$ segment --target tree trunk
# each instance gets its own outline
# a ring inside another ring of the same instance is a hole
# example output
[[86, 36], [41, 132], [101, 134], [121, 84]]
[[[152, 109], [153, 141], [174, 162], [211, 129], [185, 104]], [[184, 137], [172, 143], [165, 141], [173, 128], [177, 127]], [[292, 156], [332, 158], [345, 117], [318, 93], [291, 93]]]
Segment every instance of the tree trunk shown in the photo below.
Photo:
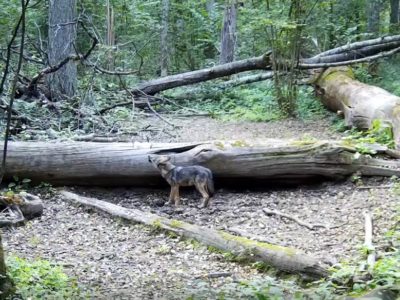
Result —
[[0, 234], [0, 298], [1, 300], [5, 299], [9, 299], [8, 297], [13, 294], [15, 290], [12, 282], [8, 276], [7, 273], [5, 261], [4, 252], [2, 242], [1, 231]]
[[207, 0], [206, 5], [206, 9], [209, 17], [213, 22], [215, 18], [215, 0]]
[[[400, 176], [400, 161], [378, 159], [362, 155], [358, 156], [355, 149], [341, 142], [277, 140], [267, 140], [254, 143], [249, 143], [245, 141], [166, 144], [69, 142], [65, 143], [30, 142], [10, 142], [9, 146], [6, 179], [15, 175], [21, 178], [29, 178], [36, 182], [47, 182], [58, 185], [63, 184], [117, 186], [146, 186], [167, 185], [159, 173], [148, 161], [148, 154], [170, 154], [175, 165], [204, 165], [212, 170], [218, 185], [230, 184], [249, 185], [253, 184], [272, 185], [277, 183], [286, 184], [299, 184], [324, 180], [342, 179], [358, 171], [363, 175]], [[378, 152], [386, 152], [386, 149], [380, 148]]]
[[[76, 37], [77, 20], [76, 7], [76, 0], [49, 0], [49, 32], [48, 61], [49, 65], [56, 65], [61, 61], [74, 53], [74, 48]], [[70, 61], [57, 71], [48, 75], [48, 79], [47, 82], [51, 92], [53, 99], [59, 98], [63, 96], [72, 97], [74, 96], [77, 88], [77, 68], [75, 62]]]
[[234, 61], [234, 55], [236, 43], [236, 30], [237, 8], [237, 0], [231, 0], [227, 1], [226, 0], [225, 9], [221, 34], [221, 43], [220, 60], [220, 64], [228, 63]]
[[292, 248], [255, 241], [242, 237], [235, 236], [224, 232], [191, 224], [181, 221], [166, 218], [150, 213], [145, 212], [135, 209], [129, 209], [107, 202], [92, 198], [83, 197], [67, 191], [61, 191], [61, 194], [65, 199], [96, 208], [111, 214], [116, 217], [122, 218], [172, 232], [183, 237], [196, 240], [204, 244], [235, 255], [245, 260], [250, 261], [263, 262], [280, 270], [291, 273], [300, 273], [315, 278], [327, 277], [328, 273], [327, 268], [315, 258]]
[[169, 0], [162, 0], [162, 9], [161, 30], [160, 52], [161, 61], [160, 66], [161, 71], [161, 75], [162, 77], [167, 76], [168, 72], [168, 52], [169, 54], [168, 45], [168, 26], [169, 4]]
[[398, 28], [399, 22], [399, 0], [390, 0], [390, 29], [392, 32], [396, 32]]
[[339, 111], [343, 113], [347, 125], [362, 129], [366, 129], [371, 127], [373, 121], [376, 119], [382, 120], [392, 128], [396, 148], [400, 149], [400, 98], [380, 88], [362, 83], [354, 79], [354, 76], [350, 68], [344, 67], [339, 68], [330, 68], [320, 75], [316, 83], [317, 92], [321, 97], [323, 104], [333, 111]]
[[107, 46], [108, 46], [108, 55], [107, 70], [114, 70], [114, 50], [113, 48], [115, 44], [114, 20], [114, 11], [112, 5], [111, 5], [109, 0], [107, 0], [106, 5], [106, 37], [105, 41]]
[[[159, 78], [142, 83], [133, 89], [133, 93], [140, 95], [144, 94], [153, 95], [159, 92], [177, 87], [193, 84], [235, 74], [242, 72], [254, 70], [271, 70], [270, 52], [261, 56], [242, 60], [213, 67]], [[309, 69], [333, 66], [339, 64], [343, 65], [357, 62], [361, 59], [371, 61], [384, 55], [388, 56], [400, 51], [400, 35], [390, 36], [350, 44], [326, 51], [310, 58], [300, 60], [298, 67], [300, 69]]]
[[246, 71], [268, 68], [269, 64], [269, 59], [267, 55], [257, 57], [238, 61], [209, 68], [163, 77], [140, 84], [133, 92], [139, 95], [143, 93], [150, 95], [153, 95], [161, 91], [177, 87], [201, 82], [238, 73]]
[[367, 9], [367, 32], [374, 33], [379, 33], [380, 15], [382, 3], [381, 4], [382, 0], [368, 0], [366, 1]]

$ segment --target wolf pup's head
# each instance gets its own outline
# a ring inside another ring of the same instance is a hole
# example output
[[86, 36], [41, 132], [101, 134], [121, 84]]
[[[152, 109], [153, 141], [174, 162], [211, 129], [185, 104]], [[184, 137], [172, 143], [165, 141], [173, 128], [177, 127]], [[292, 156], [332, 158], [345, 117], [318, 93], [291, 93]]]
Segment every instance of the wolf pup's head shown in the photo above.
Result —
[[170, 161], [171, 157], [167, 156], [159, 155], [149, 155], [148, 157], [148, 161], [156, 168], [160, 169], [161, 168], [165, 165]]

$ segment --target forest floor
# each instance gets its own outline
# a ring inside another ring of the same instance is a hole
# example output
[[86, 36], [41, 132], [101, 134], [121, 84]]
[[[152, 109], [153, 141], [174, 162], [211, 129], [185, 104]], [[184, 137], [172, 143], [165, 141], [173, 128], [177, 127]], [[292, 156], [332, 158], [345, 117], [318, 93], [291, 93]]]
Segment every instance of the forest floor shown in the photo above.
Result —
[[[142, 225], [132, 224], [86, 208], [72, 205], [54, 194], [47, 195], [42, 191], [46, 206], [44, 215], [22, 227], [4, 231], [4, 251], [26, 258], [42, 258], [61, 264], [69, 275], [75, 276], [80, 284], [86, 288], [93, 299], [186, 299], [193, 295], [193, 299], [217, 299], [222, 292], [226, 299], [252, 299], [255, 291], [244, 282], [275, 287], [281, 279], [273, 279], [270, 273], [259, 269], [257, 264], [251, 265], [232, 261], [229, 256], [211, 251], [195, 242], [181, 239]], [[398, 197], [393, 189], [387, 188], [391, 179], [375, 178], [357, 178], [356, 182], [350, 181], [286, 188], [260, 188], [256, 190], [235, 190], [218, 187], [209, 209], [197, 209], [200, 197], [193, 189], [184, 189], [182, 206], [177, 209], [161, 205], [167, 200], [169, 192], [168, 188], [155, 190], [126, 188], [107, 189], [103, 188], [72, 188], [76, 193], [112, 202], [127, 207], [132, 207], [200, 225], [228, 231], [264, 241], [297, 248], [330, 262], [350, 260], [359, 254], [364, 237], [364, 211], [372, 212], [374, 217], [374, 243], [380, 247], [386, 247], [383, 237], [386, 230], [392, 226], [392, 216], [396, 211]], [[320, 139], [340, 138], [340, 134], [334, 131], [328, 121], [322, 120], [307, 121], [289, 120], [266, 123], [234, 122], [223, 122], [208, 118], [182, 119], [175, 120], [181, 127], [171, 131], [166, 124], [157, 119], [149, 120], [152, 128], [165, 128], [161, 130], [150, 130], [136, 138], [146, 141], [196, 141], [217, 139], [238, 140], [250, 140], [266, 138], [291, 138], [314, 137]], [[310, 230], [291, 220], [264, 214], [263, 208], [278, 210], [310, 223], [326, 224], [330, 229], [321, 227]]]

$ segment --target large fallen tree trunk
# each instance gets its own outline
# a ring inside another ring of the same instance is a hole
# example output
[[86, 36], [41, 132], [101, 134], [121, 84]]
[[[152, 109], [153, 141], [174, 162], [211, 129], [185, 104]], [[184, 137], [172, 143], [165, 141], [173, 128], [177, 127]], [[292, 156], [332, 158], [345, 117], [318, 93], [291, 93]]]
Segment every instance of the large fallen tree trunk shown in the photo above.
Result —
[[[157, 170], [148, 161], [148, 154], [172, 154], [172, 163], [179, 165], [189, 165], [198, 164], [207, 166], [212, 170], [218, 182], [274, 184], [278, 182], [295, 184], [324, 179], [341, 179], [358, 171], [363, 175], [400, 176], [400, 161], [372, 158], [367, 155], [359, 155], [355, 149], [342, 142], [278, 140], [266, 140], [251, 144], [245, 141], [166, 144], [69, 142], [65, 143], [31, 142], [9, 142], [6, 177], [18, 176], [20, 178], [29, 178], [36, 182], [44, 181], [55, 184], [98, 185], [119, 186], [123, 185], [138, 186], [154, 186], [164, 182]], [[379, 153], [388, 152], [384, 147], [376, 149]]]
[[[159, 92], [173, 88], [197, 83], [252, 70], [272, 70], [270, 52], [261, 56], [220, 65], [209, 68], [158, 78], [141, 84], [133, 89], [134, 94], [139, 95], [146, 94], [153, 95]], [[300, 60], [297, 66], [300, 69], [311, 69], [371, 61], [386, 56], [392, 55], [400, 51], [400, 35], [399, 35], [353, 43], [348, 45], [329, 50], [310, 58]]]
[[371, 127], [374, 120], [378, 119], [389, 125], [392, 129], [396, 147], [398, 150], [400, 147], [400, 98], [379, 87], [368, 85], [355, 80], [351, 69], [346, 67], [330, 68], [320, 74], [315, 83], [317, 92], [320, 96], [322, 103], [331, 110], [336, 112], [343, 113], [345, 119], [346, 125], [355, 127], [361, 129], [367, 129]]
[[167, 230], [183, 237], [194, 239], [208, 246], [211, 246], [223, 251], [231, 253], [245, 260], [263, 262], [280, 270], [291, 273], [300, 273], [315, 278], [327, 277], [328, 273], [326, 266], [313, 257], [295, 249], [251, 240], [243, 237], [238, 237], [225, 232], [195, 225], [180, 221], [168, 219], [154, 214], [145, 212], [135, 209], [129, 209], [107, 202], [92, 198], [83, 197], [67, 191], [60, 192], [65, 199], [96, 208], [111, 214], [111, 215], [147, 225], [151, 225], [160, 229]]

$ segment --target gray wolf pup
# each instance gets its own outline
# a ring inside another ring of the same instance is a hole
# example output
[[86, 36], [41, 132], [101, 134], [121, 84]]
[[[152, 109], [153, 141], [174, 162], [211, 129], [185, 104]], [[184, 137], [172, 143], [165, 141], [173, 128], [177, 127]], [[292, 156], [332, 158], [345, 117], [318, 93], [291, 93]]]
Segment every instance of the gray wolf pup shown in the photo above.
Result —
[[148, 160], [161, 172], [161, 176], [171, 185], [171, 190], [168, 204], [175, 204], [176, 207], [180, 204], [179, 189], [180, 186], [195, 186], [202, 196], [203, 198], [203, 202], [200, 207], [203, 208], [209, 206], [209, 200], [214, 193], [213, 175], [210, 169], [198, 165], [190, 166], [176, 166], [171, 163], [169, 156], [157, 155], [149, 155]]

